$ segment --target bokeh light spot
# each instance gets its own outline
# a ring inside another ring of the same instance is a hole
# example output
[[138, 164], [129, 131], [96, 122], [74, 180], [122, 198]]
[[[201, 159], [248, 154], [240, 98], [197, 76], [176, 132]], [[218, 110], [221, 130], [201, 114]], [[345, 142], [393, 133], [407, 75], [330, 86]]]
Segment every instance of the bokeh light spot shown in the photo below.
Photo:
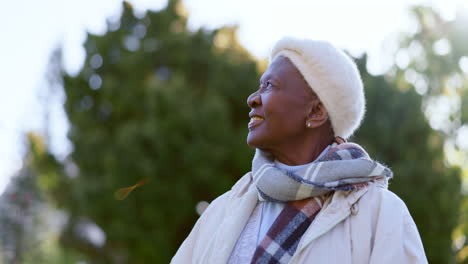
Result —
[[134, 51], [138, 50], [140, 46], [140, 42], [138, 38], [132, 35], [131, 36], [127, 36], [124, 40], [124, 45], [127, 50], [131, 51], [135, 52]]
[[96, 90], [100, 88], [101, 88], [102, 84], [102, 78], [97, 74], [92, 74], [90, 78], [89, 79], [89, 85], [91, 89]]
[[101, 67], [103, 63], [103, 59], [101, 55], [97, 54], [95, 54], [91, 57], [90, 62], [90, 64], [93, 69], [96, 69]]
[[433, 51], [438, 55], [443, 56], [449, 54], [451, 51], [451, 45], [449, 41], [447, 39], [443, 38], [435, 42], [433, 46]]

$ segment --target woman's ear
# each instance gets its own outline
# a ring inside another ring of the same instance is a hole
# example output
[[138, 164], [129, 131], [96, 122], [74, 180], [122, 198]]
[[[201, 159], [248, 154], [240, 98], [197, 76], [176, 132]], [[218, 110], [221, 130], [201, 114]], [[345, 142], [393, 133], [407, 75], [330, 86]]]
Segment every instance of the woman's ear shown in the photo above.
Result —
[[316, 128], [321, 126], [329, 119], [328, 114], [325, 108], [321, 102], [312, 105], [306, 119], [306, 124], [305, 124], [307, 128]]

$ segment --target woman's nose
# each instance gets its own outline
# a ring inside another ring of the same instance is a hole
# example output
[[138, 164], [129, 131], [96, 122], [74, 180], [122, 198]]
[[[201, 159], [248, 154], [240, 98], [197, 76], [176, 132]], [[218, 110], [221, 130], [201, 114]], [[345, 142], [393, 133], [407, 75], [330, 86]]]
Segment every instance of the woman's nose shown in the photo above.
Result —
[[247, 99], [247, 103], [250, 108], [254, 108], [260, 105], [261, 105], [261, 97], [259, 93], [257, 92], [253, 92]]

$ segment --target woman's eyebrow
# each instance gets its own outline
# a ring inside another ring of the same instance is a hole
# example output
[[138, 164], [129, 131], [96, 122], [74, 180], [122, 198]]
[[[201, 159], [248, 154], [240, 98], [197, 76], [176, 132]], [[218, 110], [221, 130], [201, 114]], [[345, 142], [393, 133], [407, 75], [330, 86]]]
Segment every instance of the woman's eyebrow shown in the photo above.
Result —
[[275, 80], [275, 79], [271, 74], [267, 74], [269, 75], [266, 75], [262, 77], [259, 79], [259, 83], [265, 82], [267, 80]]

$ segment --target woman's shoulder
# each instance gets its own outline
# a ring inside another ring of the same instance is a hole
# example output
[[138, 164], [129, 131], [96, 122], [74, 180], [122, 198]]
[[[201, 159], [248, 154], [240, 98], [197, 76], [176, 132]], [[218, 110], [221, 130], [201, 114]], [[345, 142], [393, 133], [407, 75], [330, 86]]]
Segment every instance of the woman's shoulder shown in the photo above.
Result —
[[206, 209], [207, 212], [210, 213], [213, 211], [222, 211], [222, 209], [226, 208], [226, 204], [231, 200], [236, 197], [240, 197], [243, 194], [251, 187], [252, 179], [251, 172], [247, 173], [242, 177], [233, 185], [231, 189], [224, 193], [219, 196], [212, 201]]
[[[359, 210], [354, 216], [349, 218], [354, 230], [358, 230], [356, 238], [356, 242], [369, 241], [372, 246], [371, 263], [427, 263], [421, 239], [416, 225], [404, 201], [396, 194], [387, 188], [386, 184], [372, 183], [368, 185], [368, 190], [357, 203]], [[370, 234], [367, 237], [362, 234]]]
[[236, 195], [241, 195], [247, 191], [251, 186], [253, 182], [253, 176], [251, 172], [248, 172], [243, 176], [232, 186], [231, 191]]
[[406, 209], [406, 205], [402, 199], [395, 193], [388, 189], [388, 183], [385, 181], [375, 181], [368, 184], [368, 190], [361, 199], [363, 203], [364, 202], [372, 204], [379, 207], [388, 207]]
[[405, 202], [395, 193], [388, 189], [388, 184], [385, 182], [374, 182], [369, 184], [367, 192], [360, 198], [358, 203], [359, 209], [364, 214], [369, 214], [369, 217], [377, 221], [389, 221], [394, 223], [398, 222], [407, 224], [408, 223], [414, 223]]

